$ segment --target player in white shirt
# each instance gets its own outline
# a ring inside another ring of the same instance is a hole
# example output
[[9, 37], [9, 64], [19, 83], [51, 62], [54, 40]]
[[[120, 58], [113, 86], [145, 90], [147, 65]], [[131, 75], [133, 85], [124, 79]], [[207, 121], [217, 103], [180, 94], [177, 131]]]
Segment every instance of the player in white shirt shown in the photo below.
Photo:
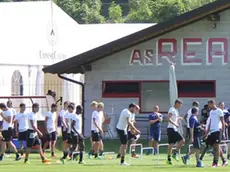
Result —
[[15, 128], [16, 134], [18, 137], [18, 139], [20, 142], [21, 157], [22, 157], [24, 153], [23, 142], [24, 140], [25, 142], [27, 138], [28, 122], [28, 115], [25, 111], [26, 109], [26, 105], [23, 103], [21, 103], [19, 107], [20, 107], [20, 112], [16, 114], [15, 119]]
[[[82, 133], [82, 113], [83, 109], [82, 106], [78, 105], [76, 109], [76, 115], [75, 113], [72, 117], [72, 125], [71, 123], [73, 134], [72, 142], [73, 146], [73, 152], [77, 147], [80, 153], [79, 156], [80, 154], [79, 160], [79, 164], [84, 164], [83, 157], [83, 152], [85, 148], [84, 137]], [[72, 158], [75, 159], [75, 157]]]
[[[208, 106], [211, 110], [209, 114], [210, 114], [210, 122], [209, 122], [207, 130], [205, 134], [205, 138], [208, 138], [209, 136], [209, 145], [213, 147], [214, 155], [214, 157], [212, 167], [216, 167], [218, 166], [218, 162], [220, 155], [220, 150], [219, 145], [221, 141], [220, 123], [221, 121], [222, 131], [226, 131], [225, 130], [224, 114], [223, 111], [221, 109], [217, 108], [215, 100], [209, 100], [208, 102]], [[227, 165], [227, 161], [224, 159], [222, 159], [223, 163], [222, 166], [226, 166]], [[225, 133], [223, 132], [223, 138], [225, 138]]]
[[93, 111], [91, 117], [91, 135], [90, 139], [91, 145], [91, 149], [88, 154], [88, 156], [90, 159], [92, 154], [93, 156], [94, 152], [94, 143], [92, 139], [93, 135], [92, 125], [93, 119], [92, 117], [94, 113], [94, 111], [97, 111], [97, 107], [98, 103], [96, 101], [92, 101], [92, 104], [91, 102], [90, 106]]
[[[100, 125], [103, 131], [103, 124], [105, 120], [104, 109], [104, 104], [105, 103], [102, 102], [98, 103], [99, 109], [98, 113], [99, 111], [99, 124], [100, 122], [99, 126]], [[102, 156], [104, 151], [104, 145], [103, 140], [102, 133], [100, 133], [101, 135], [101, 137], [99, 149], [99, 156]]]
[[0, 114], [0, 115], [3, 119], [2, 136], [3, 137], [2, 140], [1, 147], [0, 162], [1, 160], [2, 162], [6, 147], [6, 145], [7, 143], [10, 149], [11, 147], [14, 151], [16, 155], [16, 159], [17, 161], [21, 159], [20, 155], [19, 155], [17, 150], [15, 146], [12, 141], [13, 134], [12, 130], [13, 120], [13, 115], [12, 111], [9, 110], [4, 103], [0, 103], [0, 109], [3, 111]]
[[28, 114], [28, 124], [27, 141], [27, 146], [25, 156], [24, 163], [28, 163], [29, 157], [30, 151], [31, 153], [31, 149], [34, 145], [37, 148], [41, 158], [42, 162], [42, 163], [46, 164], [50, 164], [50, 160], [45, 158], [43, 153], [41, 145], [41, 141], [38, 136], [43, 137], [43, 135], [39, 129], [38, 130], [37, 123], [37, 114], [39, 111], [39, 105], [38, 103], [34, 103], [32, 106], [32, 112]]
[[57, 104], [53, 104], [51, 105], [51, 109], [50, 111], [45, 113], [45, 119], [47, 134], [47, 142], [44, 144], [43, 149], [43, 153], [45, 150], [48, 146], [48, 144], [51, 150], [51, 157], [56, 157], [54, 153], [54, 150], [57, 138], [56, 134], [57, 132]]
[[70, 103], [68, 106], [68, 111], [65, 115], [65, 118], [67, 126], [67, 139], [66, 143], [63, 148], [63, 156], [64, 157], [60, 158], [60, 161], [64, 164], [65, 164], [65, 160], [67, 157], [70, 151], [71, 154], [71, 150], [70, 148], [72, 144], [72, 140], [71, 129], [72, 131], [71, 125], [72, 121], [72, 117], [74, 114], [74, 108], [75, 108], [73, 103]]
[[127, 131], [128, 129], [128, 125], [131, 129], [131, 130], [135, 131], [136, 134], [140, 134], [140, 131], [137, 129], [135, 127], [131, 121], [130, 119], [131, 115], [137, 111], [137, 105], [131, 103], [128, 108], [123, 110], [120, 115], [119, 120], [116, 127], [118, 135], [119, 135], [120, 140], [121, 144], [120, 149], [121, 158], [120, 165], [130, 165], [125, 162], [125, 156], [127, 147], [128, 137]]
[[98, 109], [94, 111], [92, 115], [91, 127], [92, 135], [92, 141], [94, 142], [93, 145], [93, 151], [94, 151], [93, 153], [95, 157], [94, 158], [100, 159], [100, 157], [98, 157], [100, 146], [102, 144], [103, 144], [102, 140], [103, 128], [102, 130], [103, 116], [103, 112], [100, 111], [103, 111], [104, 105], [103, 103], [98, 103], [97, 108]]
[[70, 103], [69, 101], [65, 101], [64, 104], [64, 108], [60, 111], [59, 115], [61, 119], [62, 125], [61, 123], [62, 129], [62, 135], [63, 147], [63, 149], [68, 139], [67, 132], [68, 127], [66, 123], [65, 114], [68, 113], [68, 106]]
[[[180, 120], [184, 120], [182, 119], [184, 118], [180, 117], [178, 109], [180, 109], [183, 103], [181, 100], [177, 99], [174, 104], [174, 106], [169, 109], [168, 116], [168, 125], [167, 129], [168, 141], [169, 144], [168, 149], [168, 157], [167, 164], [172, 165], [173, 165], [172, 161], [171, 156], [177, 161], [179, 161], [178, 155], [179, 151], [184, 144], [185, 142], [184, 138], [180, 132], [178, 131], [179, 125]], [[172, 149], [175, 143], [177, 143], [175, 152], [174, 152], [172, 156]]]

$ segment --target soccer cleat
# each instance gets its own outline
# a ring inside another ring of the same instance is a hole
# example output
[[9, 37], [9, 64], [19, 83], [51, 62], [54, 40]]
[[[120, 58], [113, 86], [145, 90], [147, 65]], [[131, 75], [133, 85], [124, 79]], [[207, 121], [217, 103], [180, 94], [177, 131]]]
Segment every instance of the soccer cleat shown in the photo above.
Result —
[[203, 168], [204, 166], [202, 162], [203, 161], [198, 161], [196, 167]]
[[169, 165], [173, 165], [172, 161], [168, 161], [170, 160], [166, 161], [166, 164]]
[[65, 159], [61, 158], [60, 157], [60, 162], [63, 164], [65, 164]]
[[104, 158], [99, 156], [94, 158], [96, 160], [102, 160]]
[[213, 163], [212, 166], [212, 168], [214, 168], [218, 167], [218, 164], [217, 163]]
[[173, 153], [172, 158], [173, 158], [177, 161], [179, 161], [178, 153]]
[[19, 156], [16, 156], [15, 160], [17, 161], [21, 160], [21, 156], [17, 155]]
[[223, 161], [222, 165], [223, 167], [228, 165], [228, 162], [227, 161]]
[[31, 162], [29, 161], [24, 161], [24, 164], [31, 164]]
[[149, 151], [147, 151], [146, 155], [150, 155], [152, 153]]
[[187, 165], [188, 163], [188, 156], [186, 155], [181, 157], [183, 164]]
[[3, 159], [3, 155], [0, 156], [0, 161], [3, 161], [4, 157]]
[[56, 158], [56, 155], [54, 154], [50, 156], [52, 157], [50, 158]]
[[79, 161], [79, 164], [85, 164], [85, 162], [83, 161]]
[[46, 159], [42, 160], [42, 163], [45, 164], [50, 164], [51, 163], [50, 160], [45, 158]]
[[129, 164], [125, 162], [119, 164], [122, 166], [129, 166], [131, 164]]

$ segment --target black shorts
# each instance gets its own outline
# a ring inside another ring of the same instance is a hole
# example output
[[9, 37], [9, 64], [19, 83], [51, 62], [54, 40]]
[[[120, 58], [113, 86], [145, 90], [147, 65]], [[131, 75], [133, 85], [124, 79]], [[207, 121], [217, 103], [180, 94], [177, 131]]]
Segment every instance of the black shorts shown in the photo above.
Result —
[[196, 149], [200, 149], [202, 145], [201, 142], [201, 137], [199, 136], [194, 136], [193, 148], [194, 147]]
[[128, 131], [128, 140], [134, 139], [135, 141], [137, 139], [136, 135], [132, 134], [131, 131]]
[[85, 147], [84, 139], [83, 135], [82, 137], [76, 136], [72, 136], [72, 144], [74, 145], [78, 145], [79, 152], [80, 151], [84, 151]]
[[62, 139], [63, 141], [67, 141], [68, 139], [67, 128], [64, 132], [64, 127], [62, 127]]
[[167, 128], [168, 143], [171, 144], [175, 144], [175, 143], [180, 141], [184, 139], [182, 135], [177, 131], [176, 131], [172, 128]]
[[18, 136], [18, 140], [21, 141], [26, 141], [27, 139], [27, 131], [23, 131], [25, 132], [19, 132]]
[[34, 146], [41, 145], [41, 141], [37, 135], [37, 133], [32, 130], [28, 130], [27, 133], [27, 146], [28, 148], [32, 148]]
[[221, 141], [221, 132], [219, 131], [215, 132], [214, 132], [210, 134], [206, 140], [206, 144], [211, 145], [209, 146], [213, 146], [215, 144], [219, 144]]
[[128, 141], [128, 137], [124, 130], [117, 129], [117, 132], [119, 136], [121, 144], [124, 145], [126, 145]]
[[92, 141], [94, 142], [98, 142], [103, 139], [102, 138], [102, 137], [100, 133], [101, 132], [91, 131]]
[[55, 130], [54, 132], [50, 133], [47, 134], [47, 141], [55, 141], [57, 139], [56, 132]]
[[67, 140], [66, 140], [68, 144], [72, 144], [72, 133], [67, 133]]
[[2, 140], [6, 142], [8, 142], [12, 140], [13, 138], [13, 133], [12, 128], [8, 128], [8, 130], [3, 130], [2, 133], [3, 139]]

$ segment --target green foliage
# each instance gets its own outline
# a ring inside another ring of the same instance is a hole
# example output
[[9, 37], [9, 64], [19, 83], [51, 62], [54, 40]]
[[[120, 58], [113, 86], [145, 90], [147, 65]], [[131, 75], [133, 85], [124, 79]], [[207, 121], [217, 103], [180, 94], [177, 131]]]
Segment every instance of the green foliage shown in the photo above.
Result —
[[122, 8], [113, 1], [111, 5], [108, 10], [109, 10], [109, 22], [112, 23], [123, 23], [122, 12]]
[[100, 0], [57, 0], [57, 5], [59, 6], [76, 21], [81, 24], [96, 23], [103, 23], [105, 22], [105, 18], [100, 14], [101, 9], [101, 5], [102, 5]]

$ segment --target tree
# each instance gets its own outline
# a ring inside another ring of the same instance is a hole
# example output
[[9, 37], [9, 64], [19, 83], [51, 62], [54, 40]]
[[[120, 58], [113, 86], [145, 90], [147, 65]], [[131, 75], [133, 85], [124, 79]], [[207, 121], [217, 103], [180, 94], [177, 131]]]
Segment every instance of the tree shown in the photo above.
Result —
[[122, 8], [113, 1], [108, 10], [109, 10], [109, 22], [112, 23], [123, 23], [124, 19], [123, 21], [122, 14]]
[[76, 21], [81, 24], [96, 23], [103, 23], [105, 22], [105, 18], [100, 14], [101, 8], [102, 5], [100, 0], [57, 0], [57, 5], [60, 7]]

